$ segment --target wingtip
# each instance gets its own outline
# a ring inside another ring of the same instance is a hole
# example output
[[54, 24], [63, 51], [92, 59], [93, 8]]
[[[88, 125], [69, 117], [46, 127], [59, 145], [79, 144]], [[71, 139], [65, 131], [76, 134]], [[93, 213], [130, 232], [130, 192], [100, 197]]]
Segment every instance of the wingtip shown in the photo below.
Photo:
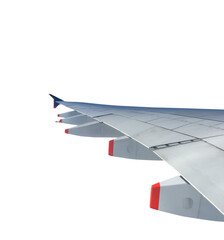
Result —
[[69, 129], [65, 129], [65, 133], [68, 134], [69, 133]]
[[55, 108], [59, 105], [61, 104], [59, 103], [64, 101], [63, 100], [51, 94], [49, 94], [53, 99], [53, 107]]

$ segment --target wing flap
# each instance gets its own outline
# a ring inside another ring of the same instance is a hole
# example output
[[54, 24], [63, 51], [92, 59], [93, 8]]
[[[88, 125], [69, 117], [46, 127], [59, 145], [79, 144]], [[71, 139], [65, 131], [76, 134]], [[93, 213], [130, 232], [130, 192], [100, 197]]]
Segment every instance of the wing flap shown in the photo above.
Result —
[[217, 128], [209, 126], [202, 125], [195, 123], [194, 123], [174, 129], [176, 130], [176, 131], [181, 133], [186, 134], [199, 138], [203, 138], [215, 136], [222, 135], [224, 135], [224, 130]]
[[127, 136], [128, 136], [140, 143], [146, 147], [150, 148], [159, 145], [161, 145], [173, 143], [179, 143], [196, 139], [193, 137], [189, 136], [166, 129], [165, 128], [157, 127], [148, 123], [142, 122], [136, 120], [113, 114], [107, 116], [96, 118], [99, 121], [103, 122], [108, 125], [120, 131]]
[[223, 136], [219, 136], [208, 138], [206, 138], [205, 141], [223, 150], [224, 150], [224, 136], [222, 135]]

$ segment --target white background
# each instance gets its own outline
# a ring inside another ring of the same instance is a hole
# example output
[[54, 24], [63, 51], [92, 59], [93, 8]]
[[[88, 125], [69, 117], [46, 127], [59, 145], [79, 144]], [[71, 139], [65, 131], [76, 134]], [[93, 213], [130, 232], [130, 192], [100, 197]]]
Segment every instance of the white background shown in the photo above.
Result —
[[223, 223], [199, 220], [181, 217], [149, 209], [150, 189], [151, 185], [179, 174], [164, 162], [137, 161], [111, 157], [107, 155], [109, 139], [100, 139], [82, 138], [64, 134], [64, 130], [69, 125], [55, 124], [57, 114], [68, 110], [60, 106], [56, 110], [52, 108], [52, 100], [47, 93], [51, 93], [65, 100], [140, 106], [209, 108], [223, 108], [224, 52], [224, 1], [200, 1], [196, 0], [180, 1], [107, 0], [53, 1], [18, 1], [2, 0], [0, 4], [0, 72], [1, 86], [0, 90], [1, 110], [0, 206], [0, 239], [55, 239], [109, 239], [207, 239], [223, 239]]

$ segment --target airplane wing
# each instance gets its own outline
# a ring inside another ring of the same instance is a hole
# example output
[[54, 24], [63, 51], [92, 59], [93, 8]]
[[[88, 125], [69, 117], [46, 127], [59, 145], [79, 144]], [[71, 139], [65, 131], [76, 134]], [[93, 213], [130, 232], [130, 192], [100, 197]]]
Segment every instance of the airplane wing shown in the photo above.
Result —
[[159, 210], [185, 216], [204, 219], [220, 221], [224, 221], [224, 110], [194, 109], [158, 108], [132, 107], [116, 106], [76, 102], [66, 102], [52, 95], [54, 102], [54, 108], [61, 104], [73, 110], [69, 112], [57, 115], [63, 118], [59, 122], [75, 125], [77, 126], [65, 130], [66, 133], [82, 136], [97, 137], [107, 137], [116, 138], [109, 142], [109, 155], [114, 156], [136, 159], [157, 160], [164, 160], [178, 171], [181, 176], [159, 183], [152, 185], [151, 194], [150, 207]]

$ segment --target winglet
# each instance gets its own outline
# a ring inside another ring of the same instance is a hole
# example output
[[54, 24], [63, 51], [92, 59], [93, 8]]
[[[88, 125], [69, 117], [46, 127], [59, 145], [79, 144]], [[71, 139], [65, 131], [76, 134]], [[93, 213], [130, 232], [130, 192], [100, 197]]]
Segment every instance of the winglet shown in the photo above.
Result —
[[64, 101], [62, 99], [58, 98], [51, 94], [49, 94], [53, 99], [54, 100], [53, 107], [55, 108], [61, 103], [59, 102], [58, 104], [58, 101]]

